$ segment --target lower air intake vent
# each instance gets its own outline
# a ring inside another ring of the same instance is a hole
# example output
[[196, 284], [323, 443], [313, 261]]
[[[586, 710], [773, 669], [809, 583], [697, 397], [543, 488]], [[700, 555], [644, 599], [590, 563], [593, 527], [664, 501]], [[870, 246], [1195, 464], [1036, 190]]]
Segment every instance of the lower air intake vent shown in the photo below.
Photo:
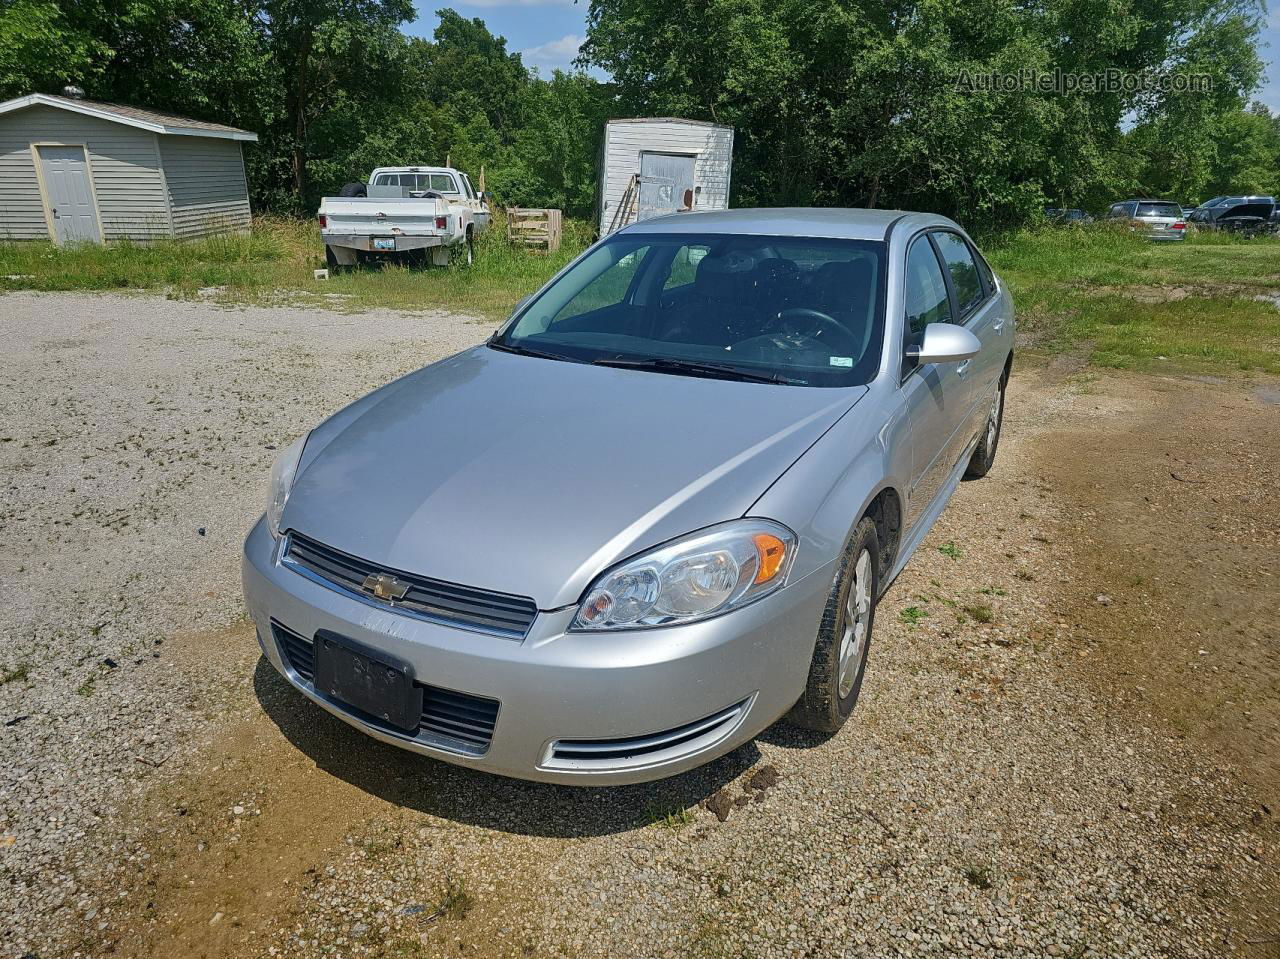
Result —
[[703, 719], [662, 732], [648, 735], [618, 739], [588, 740], [558, 740], [552, 743], [544, 768], [591, 771], [618, 770], [653, 765], [696, 753], [719, 743], [737, 728], [750, 705], [750, 698]]
[[[439, 748], [471, 755], [481, 755], [486, 752], [494, 732], [499, 706], [496, 700], [419, 683], [423, 691], [423, 709], [420, 724], [411, 737], [415, 741]], [[283, 658], [305, 687], [311, 690], [314, 674], [314, 656], [312, 642], [274, 621], [271, 625], [273, 637]], [[355, 710], [345, 710], [367, 724], [402, 737], [406, 732], [385, 725], [376, 718]]]

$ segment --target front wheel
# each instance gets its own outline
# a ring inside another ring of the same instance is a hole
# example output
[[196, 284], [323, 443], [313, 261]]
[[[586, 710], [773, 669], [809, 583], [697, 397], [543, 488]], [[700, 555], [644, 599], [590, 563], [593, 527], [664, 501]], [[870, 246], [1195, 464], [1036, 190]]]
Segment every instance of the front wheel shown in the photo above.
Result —
[[863, 517], [848, 539], [818, 632], [806, 689], [787, 717], [796, 726], [832, 734], [844, 725], [856, 704], [867, 664], [879, 588], [879, 558], [881, 554], [876, 526], [870, 517]]
[[996, 454], [1001, 434], [1006, 381], [1003, 376], [999, 382], [990, 406], [981, 437], [972, 455], [965, 473], [965, 478], [974, 479], [986, 476], [994, 464]]

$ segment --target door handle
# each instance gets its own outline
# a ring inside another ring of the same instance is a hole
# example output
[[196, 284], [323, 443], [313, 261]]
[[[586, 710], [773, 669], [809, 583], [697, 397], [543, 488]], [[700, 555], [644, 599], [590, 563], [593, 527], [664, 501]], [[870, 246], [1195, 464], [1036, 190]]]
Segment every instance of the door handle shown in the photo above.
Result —
[[999, 333], [1005, 324], [1005, 319], [1001, 317], [993, 321], [992, 328], [994, 332]]
[[966, 376], [972, 360], [965, 360], [956, 367], [957, 374], [962, 377]]

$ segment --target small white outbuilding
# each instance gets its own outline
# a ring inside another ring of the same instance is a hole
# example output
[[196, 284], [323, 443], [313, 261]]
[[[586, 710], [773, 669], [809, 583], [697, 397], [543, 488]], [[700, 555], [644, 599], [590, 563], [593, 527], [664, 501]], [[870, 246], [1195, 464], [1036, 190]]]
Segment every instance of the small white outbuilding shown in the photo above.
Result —
[[56, 243], [197, 238], [216, 233], [249, 230], [250, 224], [249, 200], [241, 144], [258, 140], [253, 132], [135, 107], [46, 94], [35, 94], [0, 102], [0, 240], [48, 239]]
[[631, 222], [685, 209], [715, 210], [728, 208], [734, 129], [730, 127], [708, 122], [674, 118], [613, 119], [606, 124], [599, 167], [598, 222], [601, 237]]

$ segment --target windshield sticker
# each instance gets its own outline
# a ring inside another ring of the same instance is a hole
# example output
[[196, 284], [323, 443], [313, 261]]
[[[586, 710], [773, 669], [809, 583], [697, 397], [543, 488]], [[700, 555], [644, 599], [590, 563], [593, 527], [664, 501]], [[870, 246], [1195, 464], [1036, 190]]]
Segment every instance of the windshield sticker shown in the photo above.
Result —
[[829, 361], [830, 365], [836, 367], [847, 367], [851, 368], [853, 365], [853, 358], [845, 356], [830, 356]]

